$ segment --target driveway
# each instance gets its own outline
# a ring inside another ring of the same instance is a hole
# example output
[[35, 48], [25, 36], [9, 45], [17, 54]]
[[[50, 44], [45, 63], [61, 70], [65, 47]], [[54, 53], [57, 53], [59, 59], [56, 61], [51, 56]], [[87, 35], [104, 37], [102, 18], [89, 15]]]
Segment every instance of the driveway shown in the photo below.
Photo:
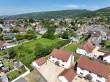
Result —
[[48, 82], [60, 82], [57, 77], [58, 77], [58, 75], [65, 69], [61, 67], [56, 65], [53, 63], [49, 61], [47, 61], [47, 64], [42, 65], [40, 69], [37, 68], [37, 70], [47, 81]]

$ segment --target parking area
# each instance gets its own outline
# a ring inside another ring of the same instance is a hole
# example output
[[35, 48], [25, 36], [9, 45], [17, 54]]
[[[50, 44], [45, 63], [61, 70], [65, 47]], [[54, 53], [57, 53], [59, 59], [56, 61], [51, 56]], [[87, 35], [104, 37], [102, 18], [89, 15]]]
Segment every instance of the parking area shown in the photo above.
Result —
[[57, 76], [65, 69], [61, 67], [56, 65], [53, 63], [49, 61], [47, 61], [47, 64], [42, 65], [40, 69], [37, 69], [40, 74], [48, 81], [46, 82], [60, 82], [57, 77]]

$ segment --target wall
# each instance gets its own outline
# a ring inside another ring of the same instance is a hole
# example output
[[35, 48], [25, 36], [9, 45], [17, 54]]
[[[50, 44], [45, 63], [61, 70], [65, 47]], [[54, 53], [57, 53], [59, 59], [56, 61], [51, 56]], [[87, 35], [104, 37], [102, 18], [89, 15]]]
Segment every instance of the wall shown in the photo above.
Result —
[[62, 82], [68, 82], [66, 78], [63, 76], [58, 76], [58, 79]]
[[[96, 80], [99, 80], [101, 82], [106, 82], [106, 78], [97, 76], [97, 74], [92, 73], [86, 70], [84, 70], [79, 67], [77, 67], [77, 74], [83, 77], [84, 77], [89, 74], [93, 77], [92, 81], [97, 82]], [[81, 74], [79, 73], [83, 73], [83, 75]]]

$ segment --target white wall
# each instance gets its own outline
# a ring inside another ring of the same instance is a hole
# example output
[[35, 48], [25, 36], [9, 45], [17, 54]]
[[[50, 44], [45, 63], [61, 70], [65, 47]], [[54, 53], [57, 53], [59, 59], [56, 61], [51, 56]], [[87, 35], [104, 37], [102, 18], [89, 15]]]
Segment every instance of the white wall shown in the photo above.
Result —
[[110, 63], [110, 55], [105, 57], [104, 56], [103, 61], [106, 60], [104, 61]]
[[86, 57], [87, 53], [85, 50], [79, 48], [77, 48], [76, 53], [83, 55], [85, 55]]
[[58, 76], [58, 79], [62, 82], [68, 82], [68, 80], [63, 76]]
[[[106, 78], [97, 76], [97, 74], [92, 73], [86, 70], [84, 70], [79, 67], [77, 67], [77, 74], [82, 76], [83, 77], [84, 77], [89, 74], [93, 77], [92, 81], [94, 82], [98, 82], [95, 80], [99, 80], [101, 82], [106, 82]], [[79, 73], [83, 73], [83, 75], [81, 74]]]
[[57, 61], [59, 61], [59, 65], [65, 68], [69, 68], [69, 66], [70, 66], [72, 61], [74, 60], [74, 56], [72, 55], [71, 55], [68, 60], [69, 61], [65, 62], [61, 60], [54, 57], [50, 56], [49, 60], [54, 63]]
[[34, 66], [36, 68], [40, 68], [40, 67], [36, 62], [32, 62], [32, 66]]

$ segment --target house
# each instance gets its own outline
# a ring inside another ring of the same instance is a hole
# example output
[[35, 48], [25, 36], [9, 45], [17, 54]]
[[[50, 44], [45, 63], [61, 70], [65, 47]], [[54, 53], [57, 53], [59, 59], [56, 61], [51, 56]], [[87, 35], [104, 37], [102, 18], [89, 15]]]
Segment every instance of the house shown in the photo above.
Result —
[[8, 79], [8, 78], [4, 72], [0, 72], [0, 82], [9, 82]]
[[7, 43], [3, 41], [0, 40], [0, 50], [6, 49], [6, 47]]
[[3, 39], [12, 39], [12, 41], [15, 37], [15, 34], [13, 33], [3, 33]]
[[62, 72], [59, 74], [58, 79], [62, 82], [72, 82], [72, 81], [76, 75], [76, 73], [72, 70], [74, 69], [69, 68], [71, 69], [66, 69]]
[[61, 28], [61, 27], [57, 28], [56, 29], [56, 33], [55, 31], [56, 34], [60, 33], [64, 33], [66, 30], [66, 28], [64, 27]]
[[78, 39], [73, 36], [74, 37], [70, 37], [70, 42], [73, 43], [79, 43], [79, 39]]
[[36, 28], [36, 32], [40, 34], [45, 34], [43, 33], [47, 32], [47, 29], [43, 27], [40, 25], [39, 24]]
[[19, 34], [23, 35], [22, 34], [24, 35], [25, 34], [27, 33], [27, 30], [23, 28], [22, 28], [20, 29], [19, 30]]
[[3, 31], [10, 32], [12, 29], [13, 31], [13, 26], [11, 24], [8, 24], [4, 25]]
[[100, 31], [93, 31], [91, 35], [90, 41], [91, 40], [94, 44], [99, 45], [97, 44], [101, 43], [102, 38], [101, 34], [102, 35]]
[[92, 55], [92, 51], [93, 51], [95, 47], [91, 41], [89, 40], [83, 44], [76, 49], [76, 53], [79, 54], [83, 55], [88, 56]]
[[109, 63], [110, 63], [110, 51], [109, 51], [105, 53], [103, 57], [103, 61]]
[[41, 57], [43, 58], [40, 58], [36, 60], [33, 62], [32, 61], [32, 66], [34, 66], [36, 68], [40, 68], [41, 65], [46, 64], [46, 60], [45, 57]]
[[106, 35], [106, 39], [110, 41], [110, 31], [108, 31]]
[[93, 82], [107, 82], [107, 80], [109, 80], [110, 76], [109, 78], [110, 74], [109, 76], [110, 68], [110, 66], [100, 63], [101, 62], [91, 60], [85, 57], [81, 56], [77, 63], [77, 73], [78, 75], [87, 79]]
[[73, 53], [71, 53], [67, 51], [57, 49], [53, 49], [53, 50], [49, 55], [49, 60], [59, 66], [61, 66], [65, 68], [69, 68], [72, 62], [73, 60], [74, 62], [74, 58]]

